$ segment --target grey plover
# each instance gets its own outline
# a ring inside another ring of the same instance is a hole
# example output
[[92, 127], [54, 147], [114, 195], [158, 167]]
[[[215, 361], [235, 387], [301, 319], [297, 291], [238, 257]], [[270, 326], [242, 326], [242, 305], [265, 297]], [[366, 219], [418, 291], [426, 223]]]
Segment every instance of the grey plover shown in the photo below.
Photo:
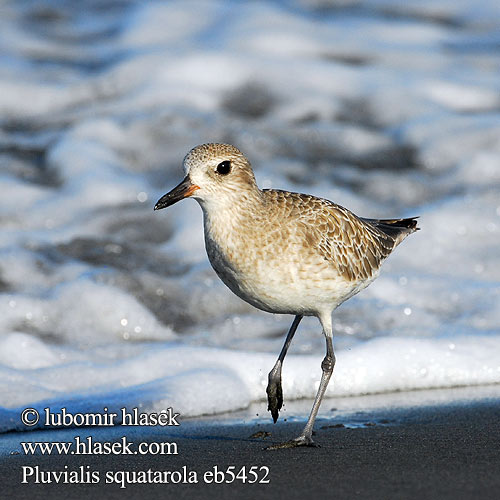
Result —
[[313, 425], [335, 364], [331, 313], [342, 303], [369, 285], [377, 276], [382, 263], [399, 243], [418, 228], [416, 218], [379, 220], [360, 218], [345, 208], [326, 200], [309, 195], [273, 189], [259, 189], [249, 161], [235, 146], [211, 143], [195, 147], [183, 158], [186, 176], [182, 182], [158, 200], [154, 210], [163, 209], [187, 197], [198, 200], [203, 212], [206, 250], [212, 267], [224, 283], [239, 297], [258, 308], [271, 313], [291, 314], [295, 317], [275, 365], [269, 374], [267, 388], [268, 408], [275, 423], [283, 403], [281, 376], [282, 364], [294, 334], [303, 316], [316, 316], [320, 321], [326, 341], [326, 354], [321, 364], [322, 376], [309, 418], [300, 436], [290, 441], [272, 446], [271, 449], [314, 445], [312, 438]]

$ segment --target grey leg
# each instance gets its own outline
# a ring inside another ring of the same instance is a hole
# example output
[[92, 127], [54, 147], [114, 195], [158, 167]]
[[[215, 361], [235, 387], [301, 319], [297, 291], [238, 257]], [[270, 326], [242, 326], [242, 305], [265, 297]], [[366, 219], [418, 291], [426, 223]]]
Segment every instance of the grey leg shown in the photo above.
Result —
[[282, 365], [286, 354], [296, 330], [303, 316], [301, 315], [296, 315], [287, 335], [285, 342], [277, 360], [273, 368], [268, 375], [268, 385], [266, 390], [268, 398], [268, 409], [271, 413], [275, 424], [279, 415], [279, 410], [282, 408], [283, 400], [281, 376]]
[[302, 441], [306, 444], [309, 445], [313, 443], [312, 436], [313, 426], [325, 392], [333, 371], [335, 363], [335, 358], [333, 348], [332, 338], [327, 336], [326, 338], [327, 350], [326, 355], [321, 364], [322, 370], [322, 376], [316, 397], [312, 407], [310, 415], [302, 434], [297, 439]]
[[335, 358], [333, 348], [331, 322], [331, 318], [320, 318], [326, 339], [326, 355], [321, 364], [322, 370], [322, 375], [320, 383], [310, 414], [307, 422], [301, 434], [296, 439], [279, 444], [271, 446], [267, 448], [269, 450], [285, 448], [291, 448], [299, 446], [316, 446], [312, 438], [312, 433], [315, 420], [328, 384], [332, 374], [335, 363]]

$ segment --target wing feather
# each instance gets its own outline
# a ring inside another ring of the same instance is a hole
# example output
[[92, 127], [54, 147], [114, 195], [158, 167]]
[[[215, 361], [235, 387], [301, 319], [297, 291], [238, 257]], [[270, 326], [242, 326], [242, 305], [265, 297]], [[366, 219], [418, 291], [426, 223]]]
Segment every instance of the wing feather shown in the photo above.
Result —
[[284, 208], [284, 218], [290, 217], [296, 221], [296, 230], [300, 232], [305, 244], [315, 247], [319, 253], [344, 279], [351, 281], [369, 279], [377, 272], [383, 260], [389, 255], [396, 245], [396, 239], [380, 230], [368, 220], [361, 219], [345, 208], [327, 200], [304, 194], [275, 190], [263, 190]]

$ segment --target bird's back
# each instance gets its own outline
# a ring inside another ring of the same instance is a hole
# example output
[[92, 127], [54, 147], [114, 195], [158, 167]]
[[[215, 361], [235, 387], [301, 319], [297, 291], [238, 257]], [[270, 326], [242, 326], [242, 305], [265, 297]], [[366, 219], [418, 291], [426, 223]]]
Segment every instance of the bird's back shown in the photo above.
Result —
[[283, 225], [293, 220], [296, 226], [301, 226], [301, 237], [305, 248], [333, 266], [343, 278], [349, 281], [367, 280], [377, 273], [382, 262], [403, 239], [417, 229], [415, 218], [382, 220], [360, 218], [347, 209], [328, 200], [308, 195], [278, 190], [262, 190], [272, 210], [280, 215]]

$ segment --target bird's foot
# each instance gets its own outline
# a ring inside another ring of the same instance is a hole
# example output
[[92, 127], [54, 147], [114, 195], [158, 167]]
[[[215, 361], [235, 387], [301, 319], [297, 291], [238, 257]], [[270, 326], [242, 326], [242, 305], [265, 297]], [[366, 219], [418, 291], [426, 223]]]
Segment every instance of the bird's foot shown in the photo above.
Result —
[[268, 385], [266, 390], [268, 398], [268, 409], [271, 413], [274, 423], [276, 423], [279, 415], [279, 411], [282, 407], [283, 403], [283, 397], [281, 381], [281, 377], [279, 378], [270, 378]]
[[309, 447], [321, 447], [313, 441], [311, 437], [300, 436], [297, 438], [281, 443], [277, 444], [264, 448], [266, 450], [271, 450], [284, 449], [300, 447], [306, 446]]

